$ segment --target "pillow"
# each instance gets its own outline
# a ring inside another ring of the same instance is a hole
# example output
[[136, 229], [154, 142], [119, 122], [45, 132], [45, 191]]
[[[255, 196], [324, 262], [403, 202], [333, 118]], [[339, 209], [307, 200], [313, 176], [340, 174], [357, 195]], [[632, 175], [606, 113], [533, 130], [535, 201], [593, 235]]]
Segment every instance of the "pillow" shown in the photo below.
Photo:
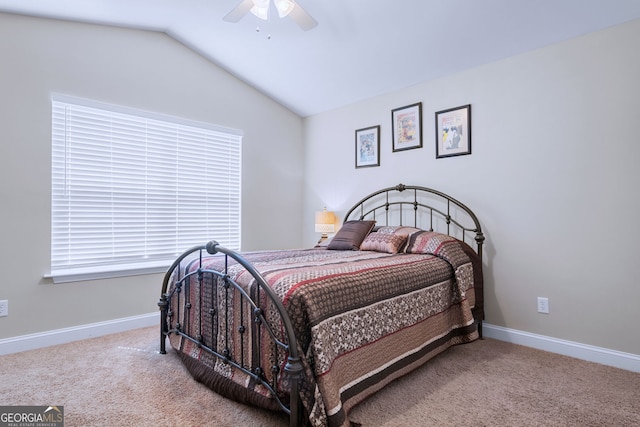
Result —
[[398, 253], [405, 244], [409, 235], [405, 234], [401, 234], [391, 233], [386, 231], [382, 232], [378, 231], [378, 232], [369, 234], [364, 240], [360, 246], [360, 250], [374, 251], [394, 254]]
[[327, 247], [327, 249], [334, 250], [359, 250], [362, 242], [375, 225], [375, 221], [370, 220], [364, 221], [353, 220], [355, 221], [346, 221], [333, 238]]
[[404, 252], [409, 253], [422, 254], [420, 253], [429, 254], [427, 253], [436, 254], [443, 243], [451, 241], [456, 241], [456, 239], [450, 236], [432, 231], [419, 231], [408, 236], [408, 240]]
[[377, 228], [377, 232], [380, 233], [398, 234], [403, 235], [408, 235], [422, 230], [418, 228], [406, 226], [381, 226]]

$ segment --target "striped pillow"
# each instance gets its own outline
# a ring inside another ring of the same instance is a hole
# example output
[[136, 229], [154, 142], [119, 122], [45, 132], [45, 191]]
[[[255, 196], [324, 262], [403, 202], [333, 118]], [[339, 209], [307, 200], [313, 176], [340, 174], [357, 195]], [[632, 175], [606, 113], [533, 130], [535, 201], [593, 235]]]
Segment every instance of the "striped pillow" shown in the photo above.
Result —
[[405, 249], [403, 250], [407, 253], [437, 254], [443, 244], [451, 242], [457, 242], [457, 239], [447, 235], [431, 231], [420, 231], [410, 235]]
[[374, 233], [370, 233], [364, 240], [360, 246], [360, 250], [374, 251], [394, 254], [399, 252], [404, 246], [409, 235], [384, 232], [376, 232]]

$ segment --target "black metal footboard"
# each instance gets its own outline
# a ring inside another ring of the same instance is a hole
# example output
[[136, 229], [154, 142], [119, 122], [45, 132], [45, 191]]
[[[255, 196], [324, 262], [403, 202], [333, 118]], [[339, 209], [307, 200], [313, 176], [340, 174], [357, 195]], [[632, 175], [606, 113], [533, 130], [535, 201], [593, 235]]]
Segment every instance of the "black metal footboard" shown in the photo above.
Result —
[[[236, 252], [220, 246], [216, 241], [211, 241], [205, 245], [193, 247], [176, 259], [164, 277], [161, 296], [158, 303], [161, 313], [160, 353], [166, 354], [166, 338], [174, 334], [194, 344], [200, 349], [214, 356], [222, 362], [240, 370], [267, 389], [282, 410], [289, 414], [291, 427], [300, 425], [301, 411], [299, 397], [299, 382], [303, 368], [299, 356], [294, 329], [282, 302], [269, 286], [261, 275], [252, 265]], [[260, 365], [260, 352], [267, 348], [273, 348], [273, 360], [278, 361], [278, 348], [287, 353], [284, 371], [290, 386], [288, 402], [282, 400], [277, 391], [279, 367], [276, 362], [269, 368], [271, 379], [267, 379], [265, 367]], [[180, 294], [189, 295], [191, 280], [196, 280], [199, 286], [212, 286], [217, 288], [211, 290], [213, 295], [221, 295], [215, 304], [193, 304], [189, 296], [180, 298]], [[239, 264], [254, 278], [259, 290], [258, 295], [251, 295], [228, 275], [229, 264]], [[274, 330], [265, 316], [265, 308], [261, 301], [260, 293], [264, 293], [270, 306], [276, 308], [284, 332]], [[221, 254], [224, 258], [224, 267], [221, 271], [203, 268], [203, 255]], [[247, 316], [253, 324], [233, 325], [232, 319], [234, 307], [249, 311]], [[251, 334], [251, 349], [245, 349], [243, 335], [251, 328], [255, 332]], [[196, 262], [196, 267], [182, 274], [183, 262]], [[214, 325], [209, 332], [209, 336], [205, 336], [203, 324], [205, 318]], [[240, 342], [240, 351], [234, 351], [232, 342]], [[179, 304], [171, 304], [171, 298], [178, 298]], [[200, 310], [196, 316], [190, 316], [192, 310]], [[230, 302], [230, 292], [236, 302]], [[277, 337], [284, 336], [285, 341]], [[180, 319], [185, 319], [183, 324]]]

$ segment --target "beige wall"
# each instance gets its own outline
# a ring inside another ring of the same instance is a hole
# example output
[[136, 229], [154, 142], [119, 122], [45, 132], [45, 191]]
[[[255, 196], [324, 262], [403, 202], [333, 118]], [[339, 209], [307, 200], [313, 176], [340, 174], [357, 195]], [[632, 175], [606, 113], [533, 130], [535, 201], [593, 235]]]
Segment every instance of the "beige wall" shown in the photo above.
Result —
[[[636, 268], [640, 235], [637, 218], [640, 207], [640, 147], [637, 130], [640, 107], [640, 19], [630, 23], [420, 85], [305, 119], [305, 158], [304, 241], [310, 245], [316, 238], [312, 225], [313, 212], [325, 206], [342, 214], [359, 198], [376, 189], [400, 183], [422, 185], [446, 191], [477, 212], [487, 237], [485, 256], [486, 304], [487, 322], [499, 326], [640, 355], [640, 341], [634, 331], [640, 322], [640, 281]], [[465, 104], [472, 104], [472, 155], [435, 160], [435, 112]], [[391, 109], [419, 101], [423, 102], [424, 148], [393, 153], [391, 149]], [[381, 124], [381, 167], [354, 169], [354, 129]], [[536, 313], [537, 296], [549, 297], [550, 315]]]
[[[0, 13], [0, 221], [0, 270], [4, 276], [0, 283], [0, 300], [9, 299], [9, 316], [0, 318], [0, 339], [156, 312], [161, 276], [153, 275], [56, 285], [42, 278], [49, 269], [50, 247], [50, 197], [51, 93], [58, 93], [167, 114], [242, 130], [244, 134], [243, 149], [242, 245], [245, 250], [301, 246], [302, 119], [238, 80], [181, 44], [161, 33], [26, 17]], [[203, 236], [204, 242], [213, 236]]]
[[[477, 211], [488, 238], [484, 257], [488, 323], [640, 355], [640, 342], [623, 330], [640, 322], [640, 287], [633, 268], [640, 232], [634, 220], [640, 205], [637, 129], [640, 106], [640, 20], [302, 120], [166, 35], [157, 33], [0, 14], [0, 223], [0, 268], [6, 277], [0, 284], [0, 299], [9, 299], [11, 316], [0, 318], [0, 339], [154, 312], [159, 290], [159, 274], [57, 285], [41, 278], [49, 270], [50, 200], [50, 94], [54, 92], [158, 112], [243, 130], [243, 249], [289, 248], [314, 243], [313, 212], [325, 205], [341, 214], [365, 193], [401, 182], [429, 186], [449, 193]], [[473, 155], [435, 160], [434, 111], [472, 103]], [[423, 102], [424, 148], [391, 153], [391, 109], [419, 101]], [[382, 132], [381, 167], [354, 169], [354, 130], [380, 123]], [[536, 313], [536, 296], [548, 296], [551, 309], [549, 316]]]

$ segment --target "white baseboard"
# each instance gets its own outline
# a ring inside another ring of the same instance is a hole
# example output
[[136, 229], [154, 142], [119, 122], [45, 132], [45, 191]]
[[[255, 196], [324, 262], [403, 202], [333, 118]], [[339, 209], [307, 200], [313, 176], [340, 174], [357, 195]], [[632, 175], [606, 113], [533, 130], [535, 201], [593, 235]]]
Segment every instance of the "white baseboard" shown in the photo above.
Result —
[[486, 337], [521, 345], [585, 360], [615, 367], [635, 372], [640, 372], [640, 355], [622, 352], [575, 342], [558, 339], [550, 337], [483, 323], [483, 336]]
[[[483, 335], [486, 337], [521, 345], [615, 367], [635, 372], [640, 372], [640, 355], [632, 354], [531, 333], [489, 324], [483, 322]], [[4, 339], [0, 339], [0, 355], [14, 353], [111, 334], [139, 328], [159, 325], [159, 311], [149, 314], [141, 315], [67, 328]]]
[[30, 350], [101, 336], [149, 326], [159, 326], [160, 322], [159, 312], [155, 312], [149, 314], [141, 315], [67, 328], [26, 335], [4, 339], [0, 339], [0, 355], [15, 353]]

